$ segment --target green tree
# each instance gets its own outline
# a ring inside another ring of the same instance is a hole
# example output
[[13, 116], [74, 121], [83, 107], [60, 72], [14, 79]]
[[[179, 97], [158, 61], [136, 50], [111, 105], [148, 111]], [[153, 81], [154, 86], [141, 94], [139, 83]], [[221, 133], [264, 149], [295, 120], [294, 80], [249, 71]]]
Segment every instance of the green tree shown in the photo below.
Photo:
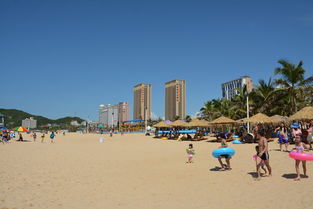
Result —
[[180, 120], [180, 116], [175, 116], [174, 120], [177, 121], [175, 120]]
[[252, 108], [253, 106], [254, 113], [261, 112], [265, 114], [270, 115], [272, 109], [274, 105], [274, 100], [279, 100], [278, 93], [280, 92], [277, 90], [275, 90], [275, 85], [271, 78], [270, 78], [267, 83], [264, 79], [259, 80], [259, 84], [255, 86], [254, 90], [253, 90], [250, 95], [251, 103]]
[[189, 122], [192, 120], [191, 116], [187, 115], [185, 118], [186, 121]]
[[295, 113], [297, 110], [297, 100], [300, 96], [299, 95], [303, 94], [303, 87], [309, 84], [313, 84], [313, 76], [311, 76], [307, 78], [305, 78], [304, 73], [305, 75], [305, 71], [302, 66], [303, 66], [303, 61], [301, 61], [296, 65], [285, 60], [279, 60], [278, 63], [282, 66], [277, 68], [276, 68], [274, 72], [275, 75], [279, 75], [282, 77], [275, 80], [275, 84], [276, 84], [285, 91], [288, 96], [291, 108], [291, 110], [290, 114]]

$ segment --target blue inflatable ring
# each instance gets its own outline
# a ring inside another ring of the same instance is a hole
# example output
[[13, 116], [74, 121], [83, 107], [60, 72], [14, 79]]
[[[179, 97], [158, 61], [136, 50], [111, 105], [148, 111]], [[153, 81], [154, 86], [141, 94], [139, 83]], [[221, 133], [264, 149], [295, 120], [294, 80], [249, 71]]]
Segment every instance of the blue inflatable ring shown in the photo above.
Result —
[[236, 144], [242, 144], [242, 142], [238, 140], [235, 140], [231, 143]]
[[212, 154], [213, 157], [218, 158], [222, 155], [227, 155], [231, 157], [235, 154], [235, 150], [233, 148], [225, 147], [223, 148], [219, 148], [213, 151]]

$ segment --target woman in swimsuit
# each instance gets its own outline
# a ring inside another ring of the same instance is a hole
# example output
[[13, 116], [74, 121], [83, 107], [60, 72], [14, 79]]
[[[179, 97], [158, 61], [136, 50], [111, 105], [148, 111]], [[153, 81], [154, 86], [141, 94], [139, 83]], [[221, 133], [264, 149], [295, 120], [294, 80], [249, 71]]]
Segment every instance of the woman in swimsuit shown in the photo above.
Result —
[[282, 123], [280, 127], [276, 128], [275, 131], [276, 132], [278, 133], [278, 139], [279, 137], [278, 141], [280, 145], [280, 151], [282, 151], [282, 145], [285, 144], [286, 153], [288, 151], [288, 147], [289, 143], [287, 133], [287, 129], [284, 123]]

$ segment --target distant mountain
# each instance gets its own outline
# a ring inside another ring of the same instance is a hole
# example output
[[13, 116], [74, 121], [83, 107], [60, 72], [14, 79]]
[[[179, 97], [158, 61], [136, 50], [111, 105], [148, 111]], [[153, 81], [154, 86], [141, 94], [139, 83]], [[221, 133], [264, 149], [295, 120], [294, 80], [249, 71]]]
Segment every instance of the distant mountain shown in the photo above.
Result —
[[5, 115], [5, 122], [7, 127], [10, 128], [21, 126], [22, 121], [26, 118], [32, 117], [37, 120], [37, 127], [48, 124], [55, 124], [60, 126], [64, 126], [69, 125], [71, 121], [76, 121], [79, 123], [83, 122], [84, 120], [78, 117], [66, 117], [55, 120], [51, 119], [41, 116], [33, 115], [29, 113], [20, 110], [12, 109], [0, 109], [0, 113], [4, 115]]

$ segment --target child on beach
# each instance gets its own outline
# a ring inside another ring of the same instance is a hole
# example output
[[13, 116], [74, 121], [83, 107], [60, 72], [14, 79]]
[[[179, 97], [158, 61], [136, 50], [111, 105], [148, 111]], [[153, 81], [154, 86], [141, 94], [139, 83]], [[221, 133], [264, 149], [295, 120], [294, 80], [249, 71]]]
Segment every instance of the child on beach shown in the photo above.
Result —
[[189, 148], [187, 149], [186, 150], [186, 151], [188, 155], [188, 159], [187, 163], [193, 163], [192, 159], [193, 161], [193, 157], [195, 154], [195, 150], [193, 148], [193, 144], [189, 144]]
[[43, 134], [42, 132], [41, 139], [41, 143], [43, 143], [45, 136], [44, 132]]
[[[300, 180], [300, 162], [302, 162], [302, 165], [304, 174], [304, 178], [308, 178], [307, 174], [306, 161], [302, 160], [304, 161], [299, 160], [295, 160], [295, 164], [297, 176], [297, 177], [293, 180], [298, 181]], [[309, 150], [306, 145], [302, 142], [301, 143], [301, 139], [298, 135], [295, 139], [295, 147], [292, 151], [299, 153], [304, 153], [305, 151], [309, 151]]]
[[[226, 154], [224, 155], [220, 155], [218, 159], [219, 163], [220, 163], [221, 167], [220, 171], [231, 170], [230, 162], [231, 156], [230, 156]], [[229, 147], [228, 146], [226, 140], [223, 138], [221, 142], [221, 146], [219, 148]], [[223, 158], [225, 158], [226, 162], [227, 165], [223, 164], [222, 159]]]
[[267, 174], [267, 170], [265, 168], [265, 164], [264, 160], [263, 160], [258, 156], [259, 152], [259, 146], [257, 145], [256, 147], [255, 145], [256, 155], [253, 156], [253, 161], [254, 159], [256, 163], [257, 177], [258, 178], [260, 178], [260, 174], [259, 170], [261, 169], [258, 169], [258, 165], [265, 173], [265, 175]]

